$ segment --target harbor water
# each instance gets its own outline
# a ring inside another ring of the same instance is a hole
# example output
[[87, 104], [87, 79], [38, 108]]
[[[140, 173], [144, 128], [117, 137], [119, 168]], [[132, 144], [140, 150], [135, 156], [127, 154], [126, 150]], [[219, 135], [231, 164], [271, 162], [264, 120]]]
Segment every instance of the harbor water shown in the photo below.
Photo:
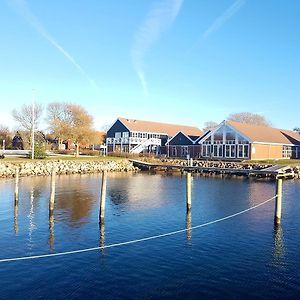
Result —
[[[0, 299], [202, 299], [221, 298], [238, 299], [296, 299], [300, 297], [300, 181], [288, 180], [283, 182], [283, 205], [281, 226], [274, 228], [275, 199], [263, 205], [222, 221], [194, 229], [192, 227], [233, 215], [261, 203], [275, 195], [275, 181], [265, 179], [231, 178], [192, 176], [192, 210], [186, 213], [186, 176], [177, 175], [138, 173], [110, 173], [107, 179], [105, 222], [99, 225], [99, 210], [102, 175], [65, 175], [56, 177], [54, 217], [49, 219], [50, 177], [36, 177], [20, 178], [18, 206], [14, 206], [14, 189], [15, 183], [13, 179], [0, 179], [0, 260], [94, 248], [92, 251], [24, 260], [0, 262]], [[124, 243], [158, 235], [163, 235], [159, 238], [130, 243]], [[177, 230], [181, 232], [169, 236], [164, 234]], [[104, 248], [119, 243], [116, 247]]]

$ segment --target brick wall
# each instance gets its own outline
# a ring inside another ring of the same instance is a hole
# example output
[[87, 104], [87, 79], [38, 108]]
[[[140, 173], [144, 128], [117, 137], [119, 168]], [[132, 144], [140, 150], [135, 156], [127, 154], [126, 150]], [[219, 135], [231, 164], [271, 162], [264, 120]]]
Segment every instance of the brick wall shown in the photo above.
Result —
[[255, 160], [256, 159], [278, 159], [282, 158], [282, 152], [283, 146], [281, 145], [260, 144], [253, 144], [251, 145], [251, 149], [250, 156], [251, 154], [251, 159]]

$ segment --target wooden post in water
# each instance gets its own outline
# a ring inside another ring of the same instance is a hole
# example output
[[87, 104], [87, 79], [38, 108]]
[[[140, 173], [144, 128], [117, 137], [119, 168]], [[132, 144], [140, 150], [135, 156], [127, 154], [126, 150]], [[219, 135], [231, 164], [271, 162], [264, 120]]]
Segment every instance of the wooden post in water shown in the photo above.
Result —
[[107, 171], [103, 171], [102, 174], [102, 180], [101, 191], [100, 208], [99, 219], [100, 223], [103, 222], [104, 222], [105, 208], [106, 191], [107, 177]]
[[49, 215], [49, 242], [50, 250], [53, 251], [54, 247], [54, 217], [53, 213]]
[[186, 229], [187, 240], [191, 240], [192, 234], [192, 228], [191, 230], [192, 224], [192, 219], [191, 210], [187, 210], [186, 215], [186, 227], [187, 231]]
[[282, 180], [281, 178], [277, 178], [276, 187], [276, 196], [275, 211], [275, 215], [274, 219], [275, 225], [279, 225], [281, 222], [282, 203]]
[[186, 196], [187, 210], [188, 212], [191, 208], [191, 179], [192, 179], [191, 174], [190, 172], [187, 172], [186, 177]]
[[56, 168], [57, 167], [53, 166], [51, 178], [51, 189], [49, 205], [49, 216], [53, 215], [54, 211], [55, 195], [55, 188], [56, 172]]
[[18, 201], [15, 201], [14, 210], [14, 228], [15, 234], [18, 234], [19, 230], [18, 219]]
[[102, 254], [104, 254], [105, 240], [105, 224], [104, 222], [100, 222], [99, 224], [100, 230], [100, 249]]
[[19, 195], [19, 167], [16, 167], [15, 176], [15, 195], [14, 193], [15, 199], [15, 205], [19, 204], [18, 203]]

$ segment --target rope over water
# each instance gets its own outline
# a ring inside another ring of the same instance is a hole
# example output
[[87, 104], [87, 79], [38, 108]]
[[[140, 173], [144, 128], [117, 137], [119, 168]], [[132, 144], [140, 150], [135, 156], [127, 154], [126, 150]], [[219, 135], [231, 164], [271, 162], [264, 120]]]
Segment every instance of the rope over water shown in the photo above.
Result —
[[188, 228], [186, 228], [171, 232], [153, 236], [132, 240], [125, 242], [123, 242], [101, 246], [89, 248], [70, 251], [54, 253], [20, 257], [8, 258], [0, 259], [0, 263], [18, 261], [43, 258], [59, 256], [75, 254], [105, 249], [128, 245], [137, 243], [156, 239], [165, 237], [170, 236], [184, 232], [200, 228], [217, 223], [227, 220], [247, 212], [257, 208], [275, 199], [278, 196], [273, 196], [272, 198], [268, 199], [263, 202], [231, 215], [218, 219], [205, 223], [201, 224]]

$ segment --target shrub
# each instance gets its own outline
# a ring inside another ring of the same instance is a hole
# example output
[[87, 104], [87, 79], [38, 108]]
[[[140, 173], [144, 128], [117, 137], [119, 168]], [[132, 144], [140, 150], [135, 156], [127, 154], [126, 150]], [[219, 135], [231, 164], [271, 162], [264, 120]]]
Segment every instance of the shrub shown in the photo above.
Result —
[[74, 155], [74, 150], [55, 150], [57, 151], [52, 151], [57, 154], [68, 155]]
[[79, 153], [82, 155], [95, 156], [99, 156], [100, 152], [96, 150], [84, 149]]
[[[44, 147], [43, 143], [37, 143], [35, 144], [34, 153], [34, 158], [37, 159], [42, 159], [46, 158], [47, 154], [46, 156], [45, 145]], [[31, 157], [31, 153], [33, 152], [30, 152], [28, 156], [30, 159]]]

